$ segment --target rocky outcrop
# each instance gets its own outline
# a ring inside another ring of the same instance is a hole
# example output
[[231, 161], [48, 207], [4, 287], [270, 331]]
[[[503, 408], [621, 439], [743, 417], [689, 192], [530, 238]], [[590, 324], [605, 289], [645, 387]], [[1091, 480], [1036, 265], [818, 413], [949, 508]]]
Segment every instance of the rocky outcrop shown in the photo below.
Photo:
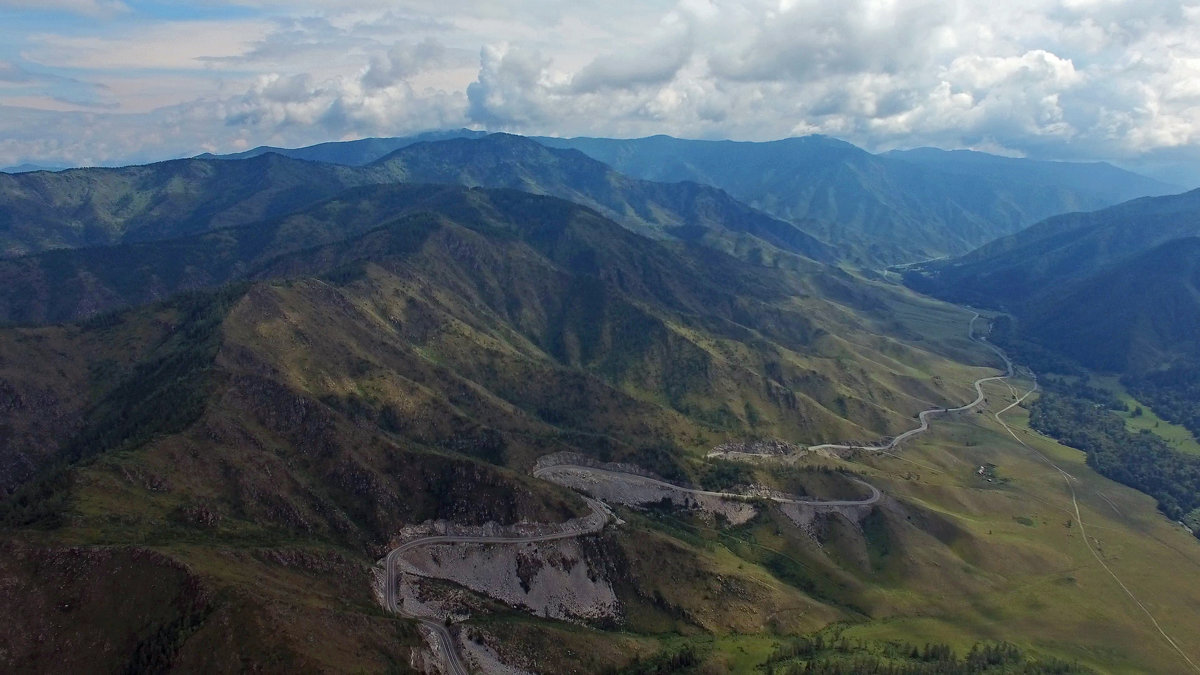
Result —
[[[566, 539], [557, 541], [507, 545], [481, 544], [435, 544], [408, 551], [399, 563], [404, 577], [400, 588], [416, 595], [411, 577], [432, 577], [452, 581], [476, 592], [543, 617], [576, 621], [616, 618], [618, 611], [618, 601], [611, 583], [597, 566], [592, 564], [577, 540]], [[420, 614], [448, 615], [455, 610], [450, 598], [439, 599], [427, 597], [411, 597], [424, 605]], [[410, 598], [405, 597], [406, 608]]]

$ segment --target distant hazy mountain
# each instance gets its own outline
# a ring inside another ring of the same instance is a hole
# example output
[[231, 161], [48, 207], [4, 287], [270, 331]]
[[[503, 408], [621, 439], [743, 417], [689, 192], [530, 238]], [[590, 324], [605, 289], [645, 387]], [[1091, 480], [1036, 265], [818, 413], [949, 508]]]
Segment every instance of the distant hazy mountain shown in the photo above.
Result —
[[60, 171], [66, 169], [66, 166], [52, 165], [43, 165], [28, 163], [18, 165], [1, 169], [0, 172], [13, 174], [20, 173], [27, 173], [41, 171]]
[[976, 151], [960, 150], [948, 151], [935, 148], [889, 151], [881, 156], [897, 159], [938, 171], [994, 179], [1014, 184], [1059, 186], [1079, 194], [1089, 202], [1098, 201], [1120, 202], [1142, 196], [1183, 192], [1180, 188], [1101, 162], [1084, 163], [1078, 162], [1044, 161], [1025, 158], [1004, 157]]
[[1058, 213], [1099, 208], [1138, 196], [1171, 193], [1174, 187], [1107, 165], [1039, 162], [986, 155], [925, 150], [874, 155], [845, 142], [818, 135], [763, 143], [681, 140], [663, 135], [640, 139], [620, 140], [591, 138], [537, 139], [551, 146], [576, 148], [628, 175], [658, 181], [692, 180], [720, 187], [750, 205], [785, 219], [810, 219], [827, 224], [826, 230], [813, 232], [830, 243], [854, 245], [867, 260], [898, 262], [964, 253], [981, 244]]
[[330, 142], [294, 149], [261, 146], [244, 152], [220, 155], [205, 153], [196, 157], [200, 159], [245, 159], [271, 153], [297, 159], [355, 166], [365, 165], [408, 145], [421, 142], [443, 140], [454, 138], [476, 138], [486, 135], [486, 132], [460, 129], [456, 130], [435, 131], [404, 137], [380, 138], [371, 138], [340, 142]]
[[958, 259], [928, 263], [907, 275], [910, 285], [946, 299], [1008, 310], [1021, 319], [1021, 335], [1089, 366], [1110, 371], [1140, 371], [1167, 366], [1180, 359], [1200, 359], [1200, 280], [1196, 276], [1200, 253], [1200, 189], [1179, 195], [1139, 199], [1095, 212], [1070, 214], [1051, 218], [1017, 234], [992, 243]]
[[270, 154], [242, 161], [178, 160], [134, 167], [73, 169], [55, 173], [0, 174], [0, 255], [12, 256], [52, 249], [104, 245], [125, 241], [141, 241], [168, 238], [266, 219], [331, 196], [362, 181], [353, 168], [304, 162]]

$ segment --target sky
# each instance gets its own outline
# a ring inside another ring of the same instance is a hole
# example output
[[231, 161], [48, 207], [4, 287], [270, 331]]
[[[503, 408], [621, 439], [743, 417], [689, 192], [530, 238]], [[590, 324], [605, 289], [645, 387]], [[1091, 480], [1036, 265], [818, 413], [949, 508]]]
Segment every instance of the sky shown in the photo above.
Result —
[[927, 2], [920, 0], [653, 0], [586, 3], [545, 0], [187, 0], [0, 0], [0, 167], [32, 162], [47, 165], [89, 165], [137, 162], [271, 145], [293, 147], [320, 142], [463, 127], [537, 135], [629, 137], [663, 134], [689, 138], [764, 140], [818, 133], [844, 139], [872, 151], [927, 146], [976, 149], [1006, 155], [1069, 160], [1105, 160], [1192, 187], [1200, 185], [1200, 2], [1150, 0], [1008, 0]]

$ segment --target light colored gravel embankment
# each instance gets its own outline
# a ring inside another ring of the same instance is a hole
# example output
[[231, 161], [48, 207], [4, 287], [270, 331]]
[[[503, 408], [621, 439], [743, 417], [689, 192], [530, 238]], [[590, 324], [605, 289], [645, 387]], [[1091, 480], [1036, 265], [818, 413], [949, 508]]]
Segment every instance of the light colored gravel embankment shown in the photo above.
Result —
[[[489, 544], [463, 543], [430, 544], [406, 552], [397, 565], [403, 577], [435, 578], [452, 582], [513, 607], [523, 608], [539, 616], [574, 621], [615, 617], [618, 610], [618, 601], [611, 584], [601, 569], [590, 563], [582, 546], [576, 538], [498, 546]], [[412, 592], [416, 585], [402, 581], [400, 585], [405, 610], [413, 614], [445, 618], [450, 603], [417, 599]]]

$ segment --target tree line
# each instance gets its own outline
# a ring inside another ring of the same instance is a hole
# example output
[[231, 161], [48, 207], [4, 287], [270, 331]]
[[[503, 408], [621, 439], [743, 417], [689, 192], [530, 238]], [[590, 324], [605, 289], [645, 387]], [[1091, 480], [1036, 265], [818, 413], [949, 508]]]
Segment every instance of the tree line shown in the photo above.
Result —
[[1089, 400], [1057, 392], [1046, 392], [1033, 403], [1030, 410], [1030, 423], [1033, 428], [1065, 444], [1087, 452], [1087, 464], [1104, 476], [1139, 490], [1155, 498], [1161, 511], [1172, 520], [1180, 520], [1200, 507], [1200, 458], [1179, 452], [1171, 448], [1166, 441], [1149, 431], [1131, 432], [1126, 428], [1124, 420], [1102, 405]]
[[777, 648], [763, 667], [769, 675], [971, 675], [994, 673], [1049, 674], [1087, 673], [1091, 671], [1076, 664], [1051, 657], [1033, 659], [1016, 646], [1009, 643], [977, 643], [964, 656], [960, 656], [947, 644], [927, 643], [922, 646], [900, 641], [873, 643], [833, 636], [828, 639], [819, 634], [793, 639]]
[[1195, 436], [1200, 438], [1200, 366], [1184, 366], [1152, 373], [1121, 378], [1124, 385], [1139, 399], [1148, 403], [1159, 416], [1171, 422], [1184, 426]]

